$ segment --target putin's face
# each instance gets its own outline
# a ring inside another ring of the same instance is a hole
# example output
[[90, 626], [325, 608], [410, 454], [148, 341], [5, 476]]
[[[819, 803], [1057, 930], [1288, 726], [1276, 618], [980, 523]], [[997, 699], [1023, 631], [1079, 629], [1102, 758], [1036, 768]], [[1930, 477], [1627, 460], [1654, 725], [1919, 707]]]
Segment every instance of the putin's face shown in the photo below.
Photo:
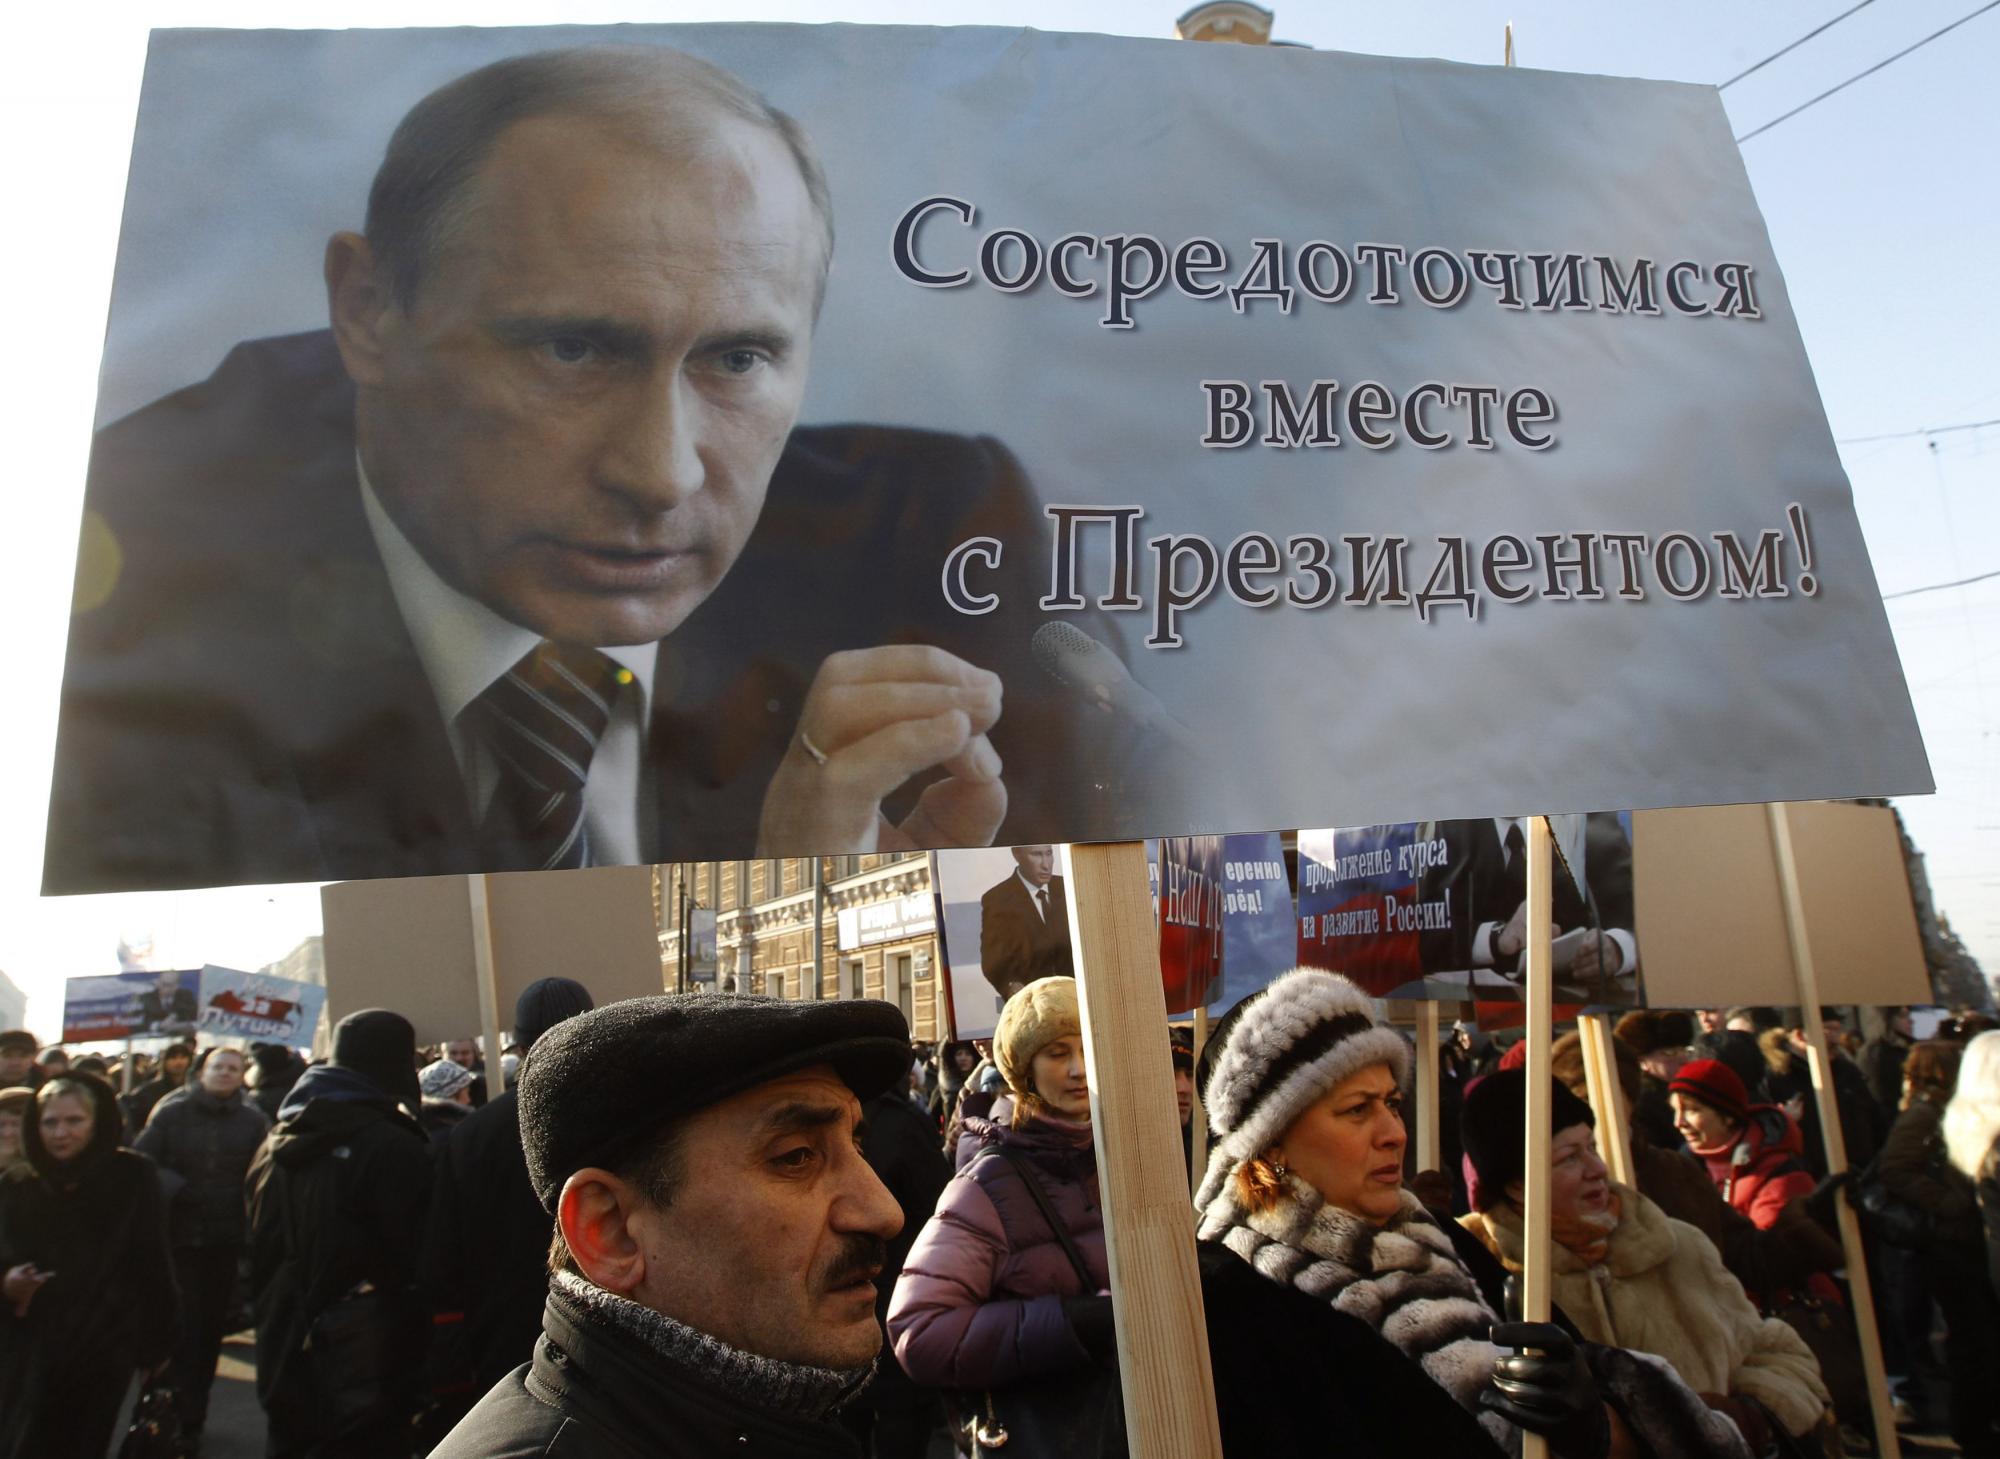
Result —
[[804, 392], [824, 248], [822, 228], [794, 159], [778, 135], [734, 118], [695, 119], [671, 148], [587, 117], [551, 116], [519, 122], [502, 134], [463, 198], [464, 211], [429, 259], [407, 312], [374, 288], [372, 309], [344, 303], [332, 249], [328, 274], [344, 357], [357, 382], [359, 447], [369, 480], [390, 517], [443, 580], [512, 621], [559, 641], [610, 646], [655, 641], [675, 628], [717, 587], [750, 536]]
[[1053, 845], [1044, 844], [1015, 847], [1011, 851], [1020, 869], [1021, 874], [1028, 882], [1037, 887], [1047, 886], [1055, 872], [1055, 855]]

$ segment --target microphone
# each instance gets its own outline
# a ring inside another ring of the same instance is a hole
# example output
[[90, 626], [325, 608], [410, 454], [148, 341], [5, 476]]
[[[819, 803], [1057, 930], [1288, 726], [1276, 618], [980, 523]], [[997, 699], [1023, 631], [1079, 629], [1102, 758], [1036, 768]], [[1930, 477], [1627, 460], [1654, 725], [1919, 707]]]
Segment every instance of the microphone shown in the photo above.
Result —
[[1068, 622], [1048, 621], [1035, 631], [1030, 644], [1034, 659], [1046, 673], [1106, 714], [1119, 718], [1135, 728], [1159, 734], [1180, 751], [1199, 756], [1205, 753], [1197, 736], [1169, 713], [1157, 697], [1140, 685], [1113, 650]]

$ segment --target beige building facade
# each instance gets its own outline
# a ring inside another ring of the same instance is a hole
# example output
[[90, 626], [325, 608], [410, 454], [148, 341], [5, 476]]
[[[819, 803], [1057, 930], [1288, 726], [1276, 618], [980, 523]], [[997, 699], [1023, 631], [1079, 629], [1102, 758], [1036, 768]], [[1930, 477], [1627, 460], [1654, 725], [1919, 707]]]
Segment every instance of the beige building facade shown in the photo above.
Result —
[[671, 990], [683, 984], [683, 935], [696, 908], [715, 912], [716, 978], [709, 988], [792, 999], [871, 998], [896, 1003], [908, 1018], [914, 1039], [930, 1041], [949, 1037], [950, 1021], [929, 860], [924, 852], [668, 864], [655, 868], [655, 903], [664, 986]]

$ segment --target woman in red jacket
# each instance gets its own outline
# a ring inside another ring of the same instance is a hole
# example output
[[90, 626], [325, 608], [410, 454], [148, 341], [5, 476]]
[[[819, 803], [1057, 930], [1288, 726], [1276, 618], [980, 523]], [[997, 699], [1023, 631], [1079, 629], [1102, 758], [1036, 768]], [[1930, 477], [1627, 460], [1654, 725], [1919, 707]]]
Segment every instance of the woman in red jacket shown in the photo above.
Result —
[[1694, 1154], [1703, 1161], [1723, 1198], [1760, 1228], [1769, 1229], [1791, 1201], [1811, 1194], [1817, 1183], [1803, 1161], [1803, 1139], [1798, 1125], [1783, 1109], [1769, 1104], [1752, 1105], [1739, 1075], [1718, 1060], [1704, 1059], [1685, 1064], [1670, 1082], [1670, 1100], [1676, 1126]]

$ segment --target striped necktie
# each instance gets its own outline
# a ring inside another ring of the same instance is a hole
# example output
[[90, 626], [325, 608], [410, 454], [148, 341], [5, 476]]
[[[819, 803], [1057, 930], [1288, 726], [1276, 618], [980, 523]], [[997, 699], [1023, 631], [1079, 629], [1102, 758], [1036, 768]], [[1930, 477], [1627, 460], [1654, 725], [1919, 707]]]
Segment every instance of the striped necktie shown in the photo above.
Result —
[[480, 832], [481, 865], [490, 870], [572, 869], [587, 865], [588, 849], [584, 820], [584, 790], [594, 752], [603, 737], [624, 672], [601, 651], [542, 642], [480, 694], [466, 710], [467, 723], [494, 755], [499, 778]]

